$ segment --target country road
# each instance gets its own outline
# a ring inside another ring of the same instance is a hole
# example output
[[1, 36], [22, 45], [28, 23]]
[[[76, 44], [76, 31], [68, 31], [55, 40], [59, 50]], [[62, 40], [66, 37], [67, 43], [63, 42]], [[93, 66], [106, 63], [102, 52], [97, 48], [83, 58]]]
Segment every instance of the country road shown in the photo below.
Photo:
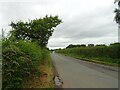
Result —
[[84, 61], [76, 59], [62, 55], [54, 53], [52, 53], [51, 56], [55, 67], [59, 75], [63, 82], [63, 88], [118, 88], [118, 72], [111, 69], [104, 68], [99, 65], [98, 65], [94, 63]]

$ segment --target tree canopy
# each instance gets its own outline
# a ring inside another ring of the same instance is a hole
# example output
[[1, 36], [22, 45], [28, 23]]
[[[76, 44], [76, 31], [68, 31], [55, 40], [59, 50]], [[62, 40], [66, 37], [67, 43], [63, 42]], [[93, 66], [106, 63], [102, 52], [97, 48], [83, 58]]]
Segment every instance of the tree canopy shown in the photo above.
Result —
[[120, 1], [118, 0], [117, 0], [113, 3], [116, 3], [117, 1], [118, 5], [118, 9], [117, 7], [114, 11], [115, 15], [114, 20], [115, 18], [116, 23], [120, 24]]
[[114, 11], [115, 13], [115, 19], [116, 23], [120, 24], [120, 10], [116, 8]]
[[16, 41], [20, 39], [26, 40], [29, 41], [36, 41], [41, 47], [45, 47], [47, 44], [49, 39], [53, 32], [55, 27], [59, 25], [61, 22], [62, 24], [62, 20], [58, 19], [58, 16], [48, 16], [46, 15], [45, 17], [37, 19], [31, 20], [27, 21], [29, 22], [18, 21], [17, 23], [11, 22], [10, 26], [12, 27], [11, 36], [11, 37], [15, 37], [15, 39]]
[[80, 44], [76, 45], [71, 44], [69, 45], [65, 48], [70, 48], [81, 47], [86, 47], [86, 45], [84, 44], [78, 45]]

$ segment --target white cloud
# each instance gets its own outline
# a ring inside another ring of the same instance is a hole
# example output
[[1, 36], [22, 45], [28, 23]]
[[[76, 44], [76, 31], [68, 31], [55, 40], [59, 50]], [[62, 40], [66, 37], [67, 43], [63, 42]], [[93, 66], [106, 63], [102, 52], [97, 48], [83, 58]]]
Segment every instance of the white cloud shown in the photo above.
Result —
[[0, 29], [5, 27], [7, 32], [10, 28], [9, 29], [8, 24], [12, 21], [24, 20], [25, 21], [29, 19], [33, 19], [45, 16], [46, 14], [50, 15], [58, 15], [63, 21], [63, 23], [58, 26], [55, 30], [52, 37], [50, 38], [49, 42], [48, 47], [52, 48], [56, 48], [65, 47], [70, 44], [73, 43], [73, 44], [92, 43], [105, 43], [107, 44], [119, 41], [117, 39], [118, 32], [117, 29], [117, 23], [116, 25], [114, 21], [113, 23], [114, 14], [113, 12], [115, 7], [114, 2], [114, 0], [8, 0], [1, 0], [0, 3]]

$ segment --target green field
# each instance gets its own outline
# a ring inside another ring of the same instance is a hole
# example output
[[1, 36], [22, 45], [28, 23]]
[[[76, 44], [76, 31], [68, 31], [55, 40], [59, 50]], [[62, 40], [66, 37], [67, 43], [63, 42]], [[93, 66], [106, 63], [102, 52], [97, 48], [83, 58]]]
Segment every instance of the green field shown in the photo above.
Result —
[[97, 45], [99, 46], [92, 46], [76, 47], [72, 47], [64, 49], [56, 50], [57, 53], [61, 53], [65, 55], [67, 55], [80, 59], [89, 61], [99, 63], [110, 65], [116, 66], [120, 65], [120, 43], [115, 43], [108, 46], [99, 45], [101, 46]]

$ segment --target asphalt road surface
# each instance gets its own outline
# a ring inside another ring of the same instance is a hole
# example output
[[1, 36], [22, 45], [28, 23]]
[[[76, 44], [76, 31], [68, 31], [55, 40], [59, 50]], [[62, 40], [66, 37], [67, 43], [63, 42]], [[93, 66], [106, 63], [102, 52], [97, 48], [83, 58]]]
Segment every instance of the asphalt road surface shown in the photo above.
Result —
[[54, 53], [52, 53], [51, 56], [55, 67], [59, 75], [63, 82], [63, 88], [118, 88], [118, 72], [115, 70], [110, 69], [108, 68], [102, 67], [102, 65], [97, 64], [89, 62], [76, 59], [62, 55]]

